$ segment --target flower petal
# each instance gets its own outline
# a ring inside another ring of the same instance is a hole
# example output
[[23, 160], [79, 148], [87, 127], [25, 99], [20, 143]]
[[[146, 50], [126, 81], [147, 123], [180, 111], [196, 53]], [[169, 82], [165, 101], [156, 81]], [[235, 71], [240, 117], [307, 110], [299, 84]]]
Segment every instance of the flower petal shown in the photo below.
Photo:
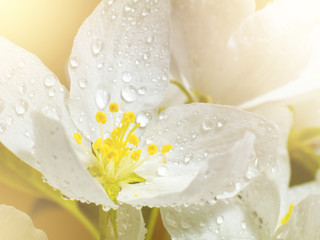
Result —
[[120, 205], [117, 211], [117, 218], [118, 234], [118, 238], [115, 237], [113, 231], [111, 224], [109, 225], [110, 229], [109, 234], [110, 232], [110, 236], [107, 236], [107, 239], [112, 240], [132, 240], [130, 239], [139, 240], [144, 240], [146, 235], [147, 231], [145, 227], [144, 220], [141, 210], [137, 210], [137, 209], [129, 205], [123, 204], [124, 205]]
[[32, 122], [30, 113], [34, 110], [40, 111], [44, 114], [60, 121], [62, 125], [67, 126], [71, 131], [75, 128], [64, 102], [68, 93], [53, 73], [45, 67], [41, 61], [36, 56], [13, 44], [4, 38], [0, 37], [0, 129], [0, 141], [10, 150], [20, 158], [34, 168], [39, 170], [33, 150], [34, 142], [34, 135], [32, 129]]
[[143, 110], [155, 109], [164, 96], [169, 80], [168, 76], [169, 62], [169, 1], [136, 1], [126, 0], [124, 1], [102, 1], [91, 15], [82, 25], [75, 40], [70, 60], [69, 69], [71, 80], [71, 91], [70, 108], [72, 116], [78, 127], [92, 139], [92, 135], [99, 133], [98, 129], [92, 132], [91, 128], [95, 126], [94, 117], [98, 110], [106, 111], [108, 102], [125, 103], [120, 109], [133, 111], [137, 114]]
[[278, 230], [276, 235], [277, 239], [289, 240], [294, 239], [302, 239], [315, 240], [320, 238], [319, 225], [320, 227], [320, 217], [319, 219], [320, 211], [320, 195], [310, 195], [293, 208], [292, 215], [287, 223], [281, 226]]
[[167, 204], [188, 204], [206, 201], [214, 197], [221, 198], [233, 196], [238, 192], [249, 182], [274, 161], [277, 141], [277, 130], [273, 124], [254, 114], [244, 112], [232, 107], [209, 104], [194, 103], [186, 105], [175, 106], [167, 109], [160, 114], [159, 118], [149, 124], [140, 141], [143, 146], [152, 143], [160, 147], [166, 144], [172, 144], [173, 148], [167, 155], [166, 163], [164, 163], [164, 156], [159, 154], [155, 157], [149, 159], [135, 171], [141, 176], [145, 177], [148, 181], [131, 186], [125, 186], [119, 196], [119, 201], [137, 205], [157, 206]]
[[215, 205], [192, 205], [188, 207], [161, 208], [161, 215], [165, 226], [172, 238], [177, 239], [204, 240], [213, 239], [267, 239], [273, 235], [277, 222], [279, 210], [279, 190], [275, 182], [263, 176], [255, 180], [236, 197], [226, 200], [218, 200]]
[[28, 215], [18, 210], [11, 206], [0, 205], [0, 239], [21, 240], [19, 239], [30, 240], [46, 240], [48, 239], [45, 233], [41, 230], [35, 228], [32, 221]]
[[[225, 63], [226, 55], [226, 42], [229, 37], [247, 16], [254, 12], [254, 0], [239, 1], [235, 0], [227, 1], [220, 0], [210, 1], [178, 0], [171, 1], [172, 41], [173, 61], [180, 71], [180, 75], [184, 76], [189, 81], [195, 86], [200, 83], [197, 81], [214, 81], [212, 71], [218, 74], [218, 70], [222, 68]], [[207, 89], [196, 89], [202, 93], [210, 91]]]
[[81, 151], [80, 147], [74, 146], [70, 140], [63, 126], [58, 121], [49, 118], [39, 113], [33, 113], [33, 118], [35, 141], [35, 154], [39, 162], [39, 168], [48, 184], [55, 188], [59, 189], [61, 193], [71, 199], [76, 199], [82, 202], [93, 202], [97, 204], [101, 204], [106, 208], [116, 208], [115, 204], [110, 200], [101, 184], [96, 181], [85, 167], [84, 165], [84, 161], [80, 161], [79, 157], [74, 150], [78, 149]]
[[[316, 1], [310, 0], [302, 2], [297, 0], [291, 1], [274, 1], [261, 10], [253, 13], [248, 12], [241, 18], [233, 12], [238, 10], [238, 6], [230, 4], [229, 8], [225, 7], [225, 18], [233, 18], [234, 13], [239, 22], [227, 35], [223, 35], [225, 29], [220, 27], [201, 27], [208, 25], [221, 24], [228, 25], [229, 21], [216, 21], [209, 18], [203, 19], [197, 15], [199, 24], [195, 24], [193, 29], [198, 28], [197, 34], [184, 28], [179, 29], [180, 24], [173, 31], [184, 31], [181, 36], [192, 39], [190, 43], [197, 42], [196, 48], [192, 43], [181, 51], [192, 52], [188, 58], [191, 63], [185, 67], [191, 69], [192, 73], [191, 77], [195, 88], [200, 92], [211, 96], [214, 102], [235, 105], [243, 103], [290, 83], [290, 89], [295, 92], [280, 91], [284, 96], [293, 95], [307, 90], [309, 86], [320, 86], [314, 76], [319, 75], [319, 68], [312, 67], [313, 77], [300, 79], [292, 86], [290, 82], [299, 78], [309, 63], [313, 61], [312, 51], [319, 40], [319, 13], [320, 4]], [[217, 37], [210, 42], [211, 35], [218, 36], [222, 35], [221, 40], [214, 41]], [[205, 2], [205, 6], [201, 9], [209, 9], [211, 3]], [[272, 98], [263, 99], [263, 101], [274, 99], [274, 95]], [[180, 14], [188, 16], [188, 12]], [[242, 81], [239, 89], [239, 81]], [[217, 28], [222, 30], [217, 32]], [[176, 54], [177, 58], [181, 57]]]

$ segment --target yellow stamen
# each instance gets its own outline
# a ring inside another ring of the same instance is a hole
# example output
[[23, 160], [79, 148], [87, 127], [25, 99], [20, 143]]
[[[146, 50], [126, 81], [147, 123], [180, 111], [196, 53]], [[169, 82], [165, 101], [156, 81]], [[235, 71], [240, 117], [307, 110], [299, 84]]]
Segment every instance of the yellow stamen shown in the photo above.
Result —
[[98, 138], [93, 145], [93, 147], [95, 150], [99, 150], [100, 146], [101, 148], [102, 143], [102, 139], [100, 138]]
[[105, 124], [107, 120], [106, 114], [104, 112], [100, 111], [99, 110], [96, 114], [96, 121], [99, 123]]
[[77, 143], [77, 144], [81, 144], [82, 136], [82, 135], [78, 133], [74, 133], [74, 137]]
[[135, 197], [138, 197], [138, 194], [134, 194]]
[[152, 144], [150, 144], [147, 148], [147, 152], [151, 155], [155, 154], [157, 152], [158, 148], [156, 145]]
[[129, 143], [135, 145], [136, 147], [139, 143], [139, 140], [137, 136], [134, 134], [133, 134], [128, 137], [128, 141]]
[[135, 119], [135, 114], [132, 112], [125, 112], [123, 116], [123, 120], [126, 121], [130, 121], [128, 122], [134, 123]]
[[287, 223], [291, 216], [294, 205], [294, 204], [291, 203], [289, 207], [289, 209], [285, 217], [281, 220], [281, 224], [283, 225], [283, 224]]
[[134, 151], [131, 156], [131, 159], [135, 161], [139, 160], [141, 154], [141, 150], [140, 149], [135, 151]]
[[117, 103], [111, 103], [109, 106], [109, 111], [113, 113], [114, 113], [119, 111], [119, 107]]
[[161, 152], [163, 153], [167, 153], [168, 152], [172, 149], [172, 145], [170, 144], [166, 145], [165, 144], [162, 148]]

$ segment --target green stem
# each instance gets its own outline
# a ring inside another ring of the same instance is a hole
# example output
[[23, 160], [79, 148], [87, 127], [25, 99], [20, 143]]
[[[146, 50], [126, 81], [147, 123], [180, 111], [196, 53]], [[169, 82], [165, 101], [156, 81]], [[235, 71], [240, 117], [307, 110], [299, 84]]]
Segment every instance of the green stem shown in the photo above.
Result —
[[[118, 239], [117, 217], [117, 210], [115, 210], [111, 209], [107, 212], [103, 210], [102, 206], [100, 206], [99, 209], [99, 224], [100, 236], [100, 240], [107, 240], [113, 238], [111, 237], [115, 237], [115, 239]], [[109, 223], [109, 219], [112, 226], [112, 231], [109, 224]], [[112, 233], [113, 230], [113, 235]]]
[[159, 208], [153, 208], [150, 215], [147, 227], [148, 230], [145, 240], [151, 240], [153, 236], [155, 228], [157, 221], [158, 215], [159, 217], [159, 212], [160, 212]]
[[99, 209], [99, 224], [100, 236], [100, 240], [107, 240], [108, 236], [108, 212], [105, 212], [102, 208], [102, 206], [100, 206]]
[[177, 81], [173, 80], [171, 80], [170, 83], [176, 85], [186, 96], [188, 100], [187, 99], [187, 103], [190, 103], [195, 102], [192, 96], [188, 90], [187, 90], [183, 84]]

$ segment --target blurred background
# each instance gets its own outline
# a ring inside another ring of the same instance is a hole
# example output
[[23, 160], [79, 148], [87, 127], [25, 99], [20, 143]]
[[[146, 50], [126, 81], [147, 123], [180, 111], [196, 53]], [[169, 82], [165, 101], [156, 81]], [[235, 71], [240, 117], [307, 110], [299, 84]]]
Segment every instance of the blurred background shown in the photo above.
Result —
[[[100, 1], [98, 0], [27, 0], [0, 0], [0, 34], [14, 43], [33, 53], [38, 56], [49, 69], [58, 76], [61, 82], [65, 84], [67, 77], [66, 66], [77, 31], [82, 23], [91, 13]], [[36, 197], [0, 183], [0, 204], [12, 205], [21, 210], [29, 214], [32, 218], [36, 227], [45, 231], [50, 240], [85, 239], [92, 239], [90, 234], [86, 230], [74, 217], [67, 212], [56, 206], [48, 206], [48, 203], [39, 201]], [[1, 147], [0, 158], [8, 155], [7, 150]]]

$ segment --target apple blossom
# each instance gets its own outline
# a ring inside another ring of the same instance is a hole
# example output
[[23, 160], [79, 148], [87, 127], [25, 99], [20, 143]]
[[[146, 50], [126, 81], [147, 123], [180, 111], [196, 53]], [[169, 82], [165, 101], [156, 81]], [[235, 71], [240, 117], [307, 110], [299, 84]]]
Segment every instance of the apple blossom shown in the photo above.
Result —
[[45, 181], [68, 198], [102, 205], [105, 210], [118, 209], [119, 239], [134, 236], [141, 240], [145, 234], [142, 213], [134, 208], [185, 205], [233, 196], [270, 165], [274, 164], [278, 134], [274, 124], [255, 114], [242, 111], [232, 107], [198, 103], [170, 107], [157, 116], [157, 107], [164, 96], [169, 84], [169, 1], [114, 1], [110, 0], [101, 2], [91, 15], [82, 25], [75, 40], [69, 63], [70, 85], [70, 94], [52, 73], [41, 62], [37, 57], [0, 37], [0, 94], [0, 141], [20, 158], [43, 174]]

